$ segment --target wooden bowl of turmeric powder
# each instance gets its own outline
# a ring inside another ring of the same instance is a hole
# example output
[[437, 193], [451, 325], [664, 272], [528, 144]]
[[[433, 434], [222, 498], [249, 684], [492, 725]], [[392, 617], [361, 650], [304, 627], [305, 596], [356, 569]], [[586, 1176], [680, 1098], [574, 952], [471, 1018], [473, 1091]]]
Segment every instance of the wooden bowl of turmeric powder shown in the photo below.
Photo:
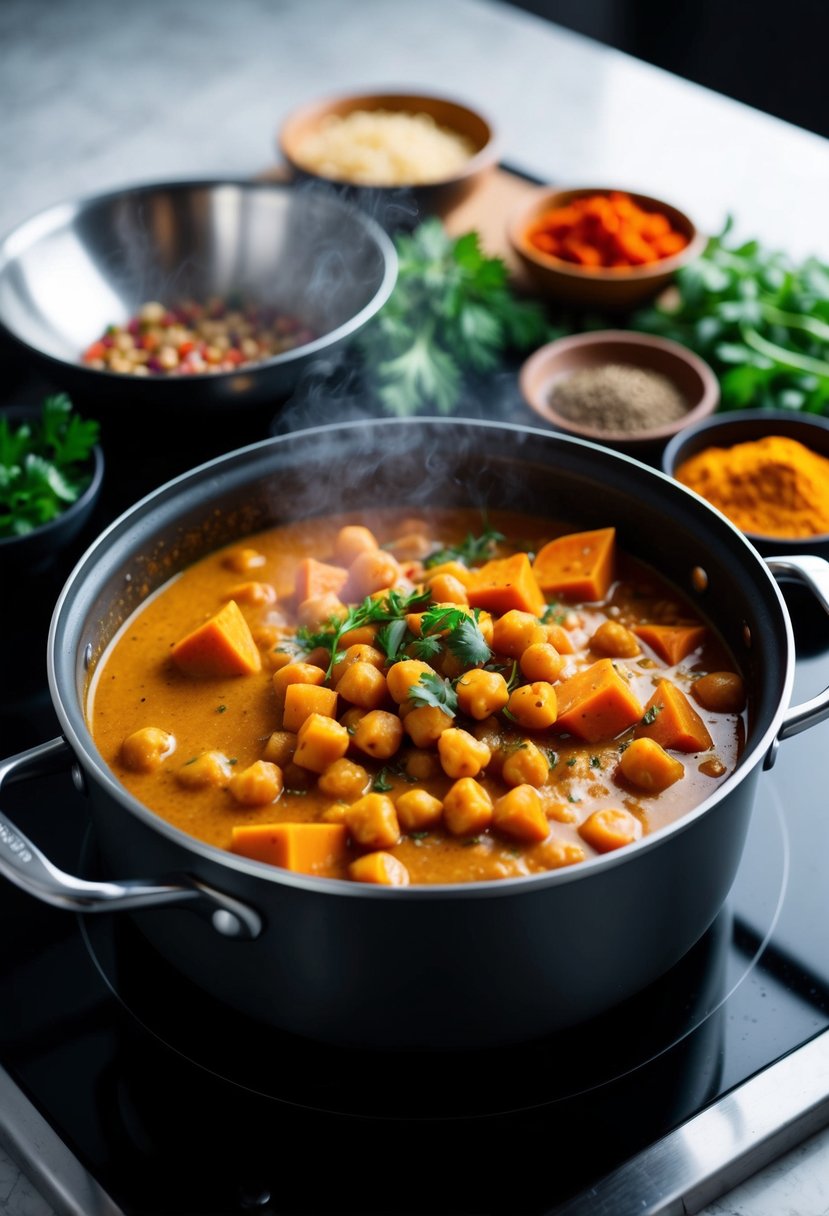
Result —
[[688, 428], [669, 442], [663, 453], [662, 470], [702, 496], [731, 520], [766, 557], [807, 551], [829, 558], [829, 418], [778, 410], [751, 410], [717, 415]]

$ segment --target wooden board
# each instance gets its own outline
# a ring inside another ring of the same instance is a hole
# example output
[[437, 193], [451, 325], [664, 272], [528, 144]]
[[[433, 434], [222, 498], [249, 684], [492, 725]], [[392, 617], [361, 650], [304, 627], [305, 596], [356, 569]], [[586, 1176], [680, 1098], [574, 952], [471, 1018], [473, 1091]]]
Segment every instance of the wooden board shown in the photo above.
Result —
[[507, 220], [522, 201], [539, 188], [536, 184], [500, 166], [489, 174], [475, 191], [443, 217], [448, 231], [455, 237], [473, 229], [480, 232], [482, 247], [489, 255], [502, 257], [508, 266], [511, 278], [516, 285], [529, 290], [532, 284], [512, 249], [507, 236]]

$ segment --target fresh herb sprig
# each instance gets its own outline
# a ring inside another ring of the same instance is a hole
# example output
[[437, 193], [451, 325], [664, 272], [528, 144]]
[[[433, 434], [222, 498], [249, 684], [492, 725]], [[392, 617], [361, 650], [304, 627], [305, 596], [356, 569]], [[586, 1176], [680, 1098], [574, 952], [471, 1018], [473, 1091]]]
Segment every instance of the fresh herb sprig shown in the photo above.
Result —
[[412, 234], [397, 236], [398, 278], [391, 297], [370, 326], [363, 330], [357, 342], [364, 358], [368, 387], [388, 413], [404, 417], [425, 409], [448, 415], [458, 406], [467, 373], [487, 374], [497, 370], [508, 350], [525, 351], [540, 345], [553, 334], [541, 304], [516, 298], [509, 285], [504, 260], [484, 255], [476, 230], [453, 240], [436, 217], [422, 222]]
[[498, 544], [505, 540], [504, 534], [496, 530], [487, 527], [478, 537], [469, 532], [463, 541], [456, 545], [444, 547], [428, 556], [423, 564], [428, 568], [457, 560], [470, 567], [478, 565], [495, 555]]
[[99, 434], [99, 424], [93, 420], [84, 420], [74, 413], [70, 398], [64, 393], [44, 399], [40, 418], [33, 424], [23, 423], [13, 428], [7, 418], [0, 418], [0, 536], [21, 536], [56, 518], [81, 496], [92, 479], [88, 461]]
[[442, 643], [467, 668], [482, 665], [490, 660], [492, 653], [481, 632], [477, 617], [477, 609], [472, 617], [465, 609], [436, 606], [427, 610], [421, 617], [421, 637], [414, 640], [411, 645], [413, 655], [423, 661], [429, 661], [439, 653]]
[[458, 710], [458, 704], [456, 692], [451, 681], [438, 675], [437, 672], [428, 672], [421, 675], [418, 682], [411, 687], [408, 695], [413, 704], [417, 706], [431, 706], [439, 708], [450, 717], [456, 717]]
[[405, 625], [405, 617], [408, 613], [417, 612], [431, 599], [429, 591], [415, 591], [406, 596], [392, 589], [385, 596], [376, 598], [366, 597], [360, 604], [350, 607], [342, 619], [332, 618], [320, 629], [313, 631], [304, 626], [297, 630], [296, 639], [307, 653], [319, 647], [329, 652], [330, 658], [325, 678], [330, 677], [333, 667], [341, 657], [339, 646], [342, 637], [352, 630], [374, 623], [387, 624], [401, 622]]
[[631, 327], [685, 343], [709, 362], [719, 377], [723, 409], [779, 408], [816, 413], [829, 412], [829, 265], [813, 257], [797, 263], [782, 252], [772, 250], [755, 240], [734, 244], [729, 239], [734, 224], [730, 217], [721, 233], [710, 240], [704, 254], [677, 273], [675, 286], [652, 306], [633, 314]]

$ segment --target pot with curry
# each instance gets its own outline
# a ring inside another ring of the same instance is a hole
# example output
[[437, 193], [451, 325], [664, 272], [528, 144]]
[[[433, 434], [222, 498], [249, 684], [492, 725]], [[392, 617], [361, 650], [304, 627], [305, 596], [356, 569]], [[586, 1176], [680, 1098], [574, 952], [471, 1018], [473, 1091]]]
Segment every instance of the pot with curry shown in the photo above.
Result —
[[[771, 571], [737, 529], [694, 494], [634, 460], [579, 440], [530, 428], [453, 419], [407, 419], [338, 424], [284, 435], [224, 456], [162, 487], [115, 522], [79, 561], [55, 610], [49, 644], [50, 687], [64, 737], [0, 764], [2, 780], [69, 758], [87, 788], [101, 871], [81, 881], [58, 870], [0, 816], [0, 870], [34, 895], [83, 911], [127, 909], [153, 948], [197, 986], [254, 1020], [314, 1040], [397, 1049], [483, 1047], [536, 1038], [590, 1020], [662, 977], [705, 933], [727, 897], [742, 855], [757, 780], [781, 739], [829, 715], [829, 693], [793, 707], [794, 647], [788, 613]], [[825, 564], [786, 559], [786, 569], [829, 604]]]

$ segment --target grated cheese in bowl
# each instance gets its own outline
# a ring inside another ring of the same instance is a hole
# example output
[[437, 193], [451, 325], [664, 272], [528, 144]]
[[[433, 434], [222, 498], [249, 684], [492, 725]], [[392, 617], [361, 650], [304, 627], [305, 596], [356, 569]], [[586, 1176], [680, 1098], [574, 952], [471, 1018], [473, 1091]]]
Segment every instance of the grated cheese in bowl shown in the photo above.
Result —
[[472, 143], [460, 134], [436, 123], [429, 114], [378, 109], [354, 111], [344, 116], [330, 115], [321, 124], [317, 131], [307, 136], [297, 154], [297, 159], [306, 170], [325, 177], [364, 185], [393, 186], [424, 184], [441, 181], [459, 171], [476, 152]]

